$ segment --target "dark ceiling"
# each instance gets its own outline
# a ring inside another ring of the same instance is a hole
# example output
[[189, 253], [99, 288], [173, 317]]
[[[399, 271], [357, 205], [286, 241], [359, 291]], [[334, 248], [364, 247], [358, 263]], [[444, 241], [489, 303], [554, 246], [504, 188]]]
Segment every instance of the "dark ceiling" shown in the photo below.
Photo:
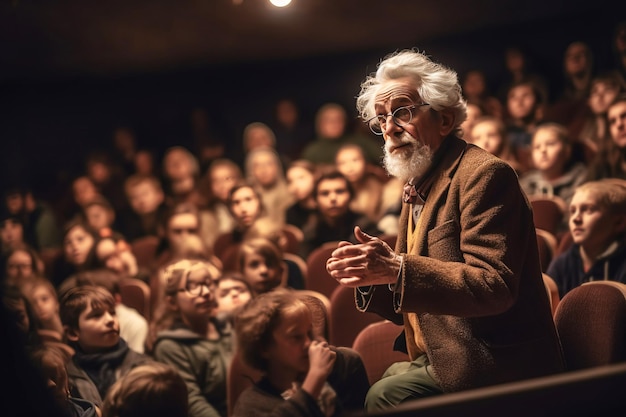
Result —
[[269, 6], [266, 0], [118, 0], [96, 1], [74, 0], [3, 0], [0, 12], [0, 80], [28, 79], [71, 74], [103, 76], [164, 71], [213, 65], [237, 64], [338, 54], [380, 48], [412, 45], [420, 41], [485, 29], [554, 18], [570, 13], [584, 13], [602, 8], [604, 1], [495, 0], [294, 0], [288, 8], [280, 9]]

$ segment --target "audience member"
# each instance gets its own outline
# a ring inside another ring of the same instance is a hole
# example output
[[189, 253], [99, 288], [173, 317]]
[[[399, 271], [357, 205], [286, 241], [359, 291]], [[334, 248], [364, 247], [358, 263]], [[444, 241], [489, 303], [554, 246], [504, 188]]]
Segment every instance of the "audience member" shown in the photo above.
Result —
[[287, 188], [287, 183], [284, 176], [283, 166], [276, 151], [272, 148], [266, 147], [251, 149], [247, 154], [245, 164], [245, 173], [248, 182], [255, 187], [261, 198], [267, 216], [277, 223], [281, 224], [285, 223], [287, 208], [293, 203], [293, 199]]
[[326, 103], [317, 110], [315, 120], [315, 139], [307, 144], [302, 153], [301, 158], [308, 160], [318, 165], [323, 169], [327, 167], [334, 167], [336, 153], [341, 146], [347, 143], [355, 143], [361, 146], [364, 150], [368, 162], [374, 164], [380, 164], [382, 153], [381, 147], [376, 142], [365, 136], [351, 134], [353, 133], [348, 130], [347, 111], [339, 104], [335, 103]]
[[67, 369], [67, 365], [69, 358], [65, 352], [57, 347], [45, 345], [31, 352], [29, 356], [35, 367], [39, 372], [43, 382], [47, 387], [60, 409], [64, 411], [67, 417], [100, 417], [101, 411], [93, 402], [72, 396], [69, 387], [69, 379]]
[[47, 339], [59, 342], [64, 341], [64, 330], [60, 315], [60, 308], [59, 301], [56, 289], [49, 279], [39, 276], [32, 276], [21, 283], [20, 288], [27, 298], [32, 308], [37, 325], [38, 331], [42, 339]]
[[22, 185], [10, 189], [5, 192], [5, 201], [8, 212], [21, 218], [24, 229], [24, 240], [36, 250], [46, 256], [50, 253], [53, 257], [60, 251], [61, 243], [60, 231], [58, 225], [58, 219], [51, 205], [41, 199], [35, 197], [30, 187]]
[[293, 199], [294, 203], [286, 209], [286, 223], [295, 226], [300, 229], [307, 223], [315, 211], [316, 204], [313, 195], [313, 188], [318, 175], [318, 170], [316, 165], [309, 161], [303, 159], [299, 159], [292, 162], [289, 166], [286, 173], [287, 188]]
[[3, 279], [0, 281], [18, 285], [22, 281], [34, 275], [44, 275], [44, 271], [45, 267], [37, 252], [25, 243], [20, 245], [16, 245], [2, 254], [0, 270]]
[[68, 343], [76, 352], [67, 366], [72, 395], [92, 402], [101, 408], [103, 399], [113, 383], [127, 373], [134, 367], [151, 361], [150, 357], [135, 351], [120, 337], [120, 324], [115, 308], [116, 303], [112, 294], [103, 287], [87, 285], [83, 285], [68, 289], [60, 298], [60, 313]]
[[139, 353], [144, 353], [149, 329], [149, 325], [146, 318], [135, 309], [125, 304], [122, 298], [121, 286], [123, 278], [120, 274], [112, 270], [101, 268], [79, 273], [67, 280], [63, 285], [62, 294], [72, 287], [85, 286], [97, 286], [106, 289], [113, 297], [115, 301], [115, 312], [118, 318], [119, 324], [119, 336], [125, 341], [129, 348]]
[[[213, 240], [219, 234], [232, 232], [235, 227], [236, 223], [228, 207], [228, 200], [231, 189], [239, 182], [243, 181], [243, 174], [241, 169], [233, 160], [225, 158], [221, 158], [213, 161], [209, 166], [205, 176], [206, 182], [208, 182], [209, 194], [206, 214], [204, 216], [202, 220], [202, 229], [210, 229], [212, 233], [203, 233], [204, 236], [213, 236]], [[214, 240], [207, 243], [212, 247]]]
[[219, 276], [216, 282], [216, 293], [217, 307], [214, 314], [222, 321], [231, 322], [234, 320], [234, 316], [242, 306], [246, 304], [253, 296], [253, 290], [246, 278], [240, 272], [227, 272]]
[[348, 348], [331, 346], [314, 332], [312, 313], [309, 307], [292, 290], [278, 289], [260, 295], [252, 299], [235, 318], [235, 330], [241, 358], [245, 364], [263, 373], [263, 378], [240, 394], [235, 405], [233, 415], [239, 417], [265, 415], [314, 416], [338, 416], [351, 411], [361, 411], [369, 384], [362, 360], [356, 352]]
[[546, 272], [557, 284], [561, 298], [571, 290], [585, 282], [597, 280], [610, 280], [626, 283], [626, 184], [625, 180], [604, 179], [596, 181], [590, 181], [581, 185], [576, 189], [569, 206], [569, 229], [572, 235], [573, 245], [566, 251], [551, 262]]
[[464, 97], [468, 102], [476, 103], [482, 109], [484, 109], [484, 115], [490, 115], [501, 119], [503, 115], [503, 104], [494, 96], [490, 92], [486, 74], [482, 69], [472, 69], [465, 74], [462, 83], [462, 90]]
[[317, 213], [303, 228], [304, 239], [301, 245], [300, 255], [304, 260], [315, 249], [327, 242], [347, 240], [354, 241], [353, 231], [356, 224], [374, 235], [381, 235], [380, 231], [376, 228], [376, 224], [365, 217], [351, 210], [350, 206], [354, 193], [351, 185], [344, 175], [336, 171], [331, 171], [321, 175], [314, 186], [314, 195], [317, 207]]
[[514, 152], [514, 155], [521, 165], [523, 170], [527, 170], [531, 167], [530, 154], [530, 147], [532, 136], [537, 126], [544, 120], [544, 116], [546, 101], [546, 97], [542, 95], [540, 88], [533, 82], [529, 80], [523, 80], [512, 85], [508, 91], [506, 103], [506, 114], [504, 120], [508, 138]]
[[523, 168], [516, 158], [511, 147], [504, 123], [499, 119], [493, 116], [484, 116], [476, 120], [469, 137], [465, 138], [467, 142], [474, 144], [480, 147], [493, 155], [498, 157], [508, 163], [519, 175], [523, 174]]
[[615, 178], [626, 179], [626, 92], [616, 98], [607, 109], [607, 120], [609, 132], [609, 138], [606, 139], [588, 168], [587, 180], [595, 180], [605, 178]]
[[0, 213], [1, 216], [0, 221], [0, 252], [5, 253], [13, 248], [27, 244], [24, 238], [24, 227], [21, 219], [17, 216], [4, 211], [5, 212]]
[[88, 154], [85, 161], [85, 171], [86, 175], [96, 187], [98, 193], [108, 200], [116, 212], [124, 209], [127, 204], [127, 200], [124, 194], [123, 185], [124, 175], [121, 167], [114, 165], [110, 153], [105, 151], [95, 150]]
[[[520, 183], [525, 193], [529, 196], [545, 196], [549, 197], [556, 196], [561, 198], [568, 205], [574, 193], [575, 188], [585, 180], [587, 170], [584, 163], [575, 161], [572, 157], [572, 145], [566, 128], [558, 123], [544, 123], [537, 128], [532, 139], [532, 159], [534, 169], [527, 172], [520, 177]], [[567, 230], [566, 218], [563, 229]]]
[[163, 158], [163, 175], [166, 200], [166, 204], [171, 205], [183, 202], [187, 202], [198, 205], [203, 204], [202, 199], [198, 189], [198, 184], [200, 173], [200, 169], [199, 164], [195, 156], [185, 148], [181, 146], [174, 146], [167, 149]]
[[572, 138], [581, 142], [587, 150], [587, 154], [583, 154], [585, 162], [591, 162], [593, 156], [598, 150], [601, 145], [609, 135], [606, 114], [609, 106], [620, 93], [626, 92], [626, 83], [621, 75], [618, 71], [615, 70], [602, 73], [596, 76], [591, 80], [590, 91], [586, 101], [588, 109], [585, 115], [575, 120], [570, 127], [570, 133]]
[[381, 217], [382, 195], [384, 184], [379, 177], [375, 174], [367, 170], [367, 164], [363, 150], [359, 145], [353, 144], [342, 145], [337, 152], [335, 160], [336, 169], [345, 176], [350, 183], [354, 193], [350, 203], [350, 208], [353, 212], [367, 217], [370, 221], [375, 222]]
[[96, 232], [82, 219], [78, 218], [67, 223], [64, 228], [63, 233], [63, 245], [64, 249], [63, 256], [58, 258], [53, 266], [52, 272], [50, 276], [56, 288], [64, 280], [75, 273], [93, 268], [96, 262], [95, 249], [95, 244], [98, 239]]
[[182, 260], [171, 265], [166, 269], [167, 281], [164, 300], [160, 304], [151, 327], [151, 352], [156, 360], [173, 366], [183, 378], [188, 388], [189, 417], [226, 416], [227, 399], [226, 386], [227, 371], [232, 355], [232, 336], [216, 318], [214, 313], [217, 306], [216, 295], [216, 278], [213, 271], [205, 262]]
[[148, 365], [141, 365], [134, 368], [113, 384], [104, 400], [102, 408], [102, 417], [188, 417], [188, 390], [184, 380], [174, 367], [166, 364], [156, 362]]
[[284, 287], [288, 285], [288, 270], [283, 259], [283, 255], [280, 249], [275, 243], [268, 239], [263, 237], [257, 237], [253, 238], [245, 239], [239, 247], [237, 259], [238, 272], [242, 274], [252, 289], [255, 296], [259, 294], [272, 290], [278, 287]]
[[236, 184], [230, 191], [228, 203], [230, 211], [237, 224], [232, 232], [222, 234], [217, 238], [214, 250], [217, 257], [223, 262], [225, 270], [229, 270], [233, 269], [232, 261], [234, 256], [246, 233], [251, 226], [260, 218], [266, 218], [265, 214], [266, 212], [258, 190], [247, 182], [243, 181]]
[[276, 137], [276, 148], [280, 155], [285, 155], [290, 161], [294, 161], [300, 158], [303, 149], [309, 139], [313, 137], [314, 133], [313, 128], [306, 123], [301, 112], [300, 106], [294, 99], [286, 98], [281, 98], [276, 102], [274, 115], [275, 119], [272, 128]]
[[158, 178], [152, 175], [147, 175], [135, 174], [128, 177], [125, 181], [124, 188], [130, 206], [119, 215], [119, 229], [130, 243], [140, 238], [147, 236], [158, 236], [158, 222], [166, 210], [164, 191]]

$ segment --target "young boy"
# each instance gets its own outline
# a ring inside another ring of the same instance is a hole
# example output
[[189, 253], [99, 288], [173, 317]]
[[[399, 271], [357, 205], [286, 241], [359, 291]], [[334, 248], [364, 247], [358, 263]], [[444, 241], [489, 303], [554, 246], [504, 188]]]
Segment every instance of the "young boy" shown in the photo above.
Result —
[[115, 308], [116, 304], [114, 297], [103, 287], [87, 285], [72, 288], [63, 294], [60, 301], [60, 313], [68, 342], [75, 350], [75, 354], [67, 366], [71, 395], [93, 402], [100, 408], [109, 389], [116, 380], [127, 373], [134, 367], [152, 361], [149, 357], [130, 349], [125, 341], [120, 338], [120, 327]]
[[612, 280], [626, 283], [626, 246], [625, 242], [626, 222], [626, 181], [615, 179], [605, 179], [585, 183], [577, 187], [570, 204], [569, 227], [574, 243], [570, 249], [552, 261], [546, 273], [556, 281], [561, 298], [572, 289], [587, 281], [600, 280]]

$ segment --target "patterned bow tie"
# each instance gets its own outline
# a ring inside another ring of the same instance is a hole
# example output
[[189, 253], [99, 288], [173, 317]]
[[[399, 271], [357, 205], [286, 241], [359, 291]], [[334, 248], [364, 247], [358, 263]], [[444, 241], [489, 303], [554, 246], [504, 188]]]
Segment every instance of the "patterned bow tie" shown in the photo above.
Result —
[[402, 199], [404, 203], [423, 205], [425, 202], [425, 200], [421, 194], [416, 190], [416, 186], [409, 182], [404, 186]]

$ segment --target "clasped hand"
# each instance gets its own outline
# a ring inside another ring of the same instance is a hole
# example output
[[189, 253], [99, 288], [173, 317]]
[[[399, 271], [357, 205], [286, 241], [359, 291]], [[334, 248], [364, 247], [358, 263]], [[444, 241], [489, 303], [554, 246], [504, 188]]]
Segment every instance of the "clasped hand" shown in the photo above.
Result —
[[376, 237], [371, 236], [363, 232], [357, 225], [354, 231], [356, 239], [360, 243], [356, 244], [345, 241], [340, 242], [327, 261], [326, 268], [329, 274], [341, 284], [350, 287], [395, 283], [401, 266], [401, 259], [387, 243]]

